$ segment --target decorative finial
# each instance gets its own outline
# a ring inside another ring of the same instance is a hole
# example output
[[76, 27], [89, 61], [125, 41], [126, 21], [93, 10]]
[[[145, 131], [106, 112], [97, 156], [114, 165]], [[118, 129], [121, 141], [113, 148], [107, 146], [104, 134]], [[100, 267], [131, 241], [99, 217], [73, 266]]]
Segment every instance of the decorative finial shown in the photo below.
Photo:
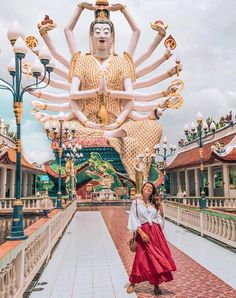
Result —
[[177, 45], [175, 39], [171, 36], [173, 35], [169, 35], [164, 42], [165, 47], [171, 49], [169, 50], [173, 50], [175, 49]]
[[95, 11], [95, 19], [105, 20], [110, 18], [110, 13], [108, 9], [106, 8], [110, 5], [109, 4], [107, 0], [97, 0], [96, 3], [97, 9]]
[[56, 23], [51, 19], [50, 18], [48, 15], [45, 15], [44, 20], [43, 20], [37, 25], [40, 33], [42, 35], [46, 35], [48, 31], [52, 30], [57, 27]]

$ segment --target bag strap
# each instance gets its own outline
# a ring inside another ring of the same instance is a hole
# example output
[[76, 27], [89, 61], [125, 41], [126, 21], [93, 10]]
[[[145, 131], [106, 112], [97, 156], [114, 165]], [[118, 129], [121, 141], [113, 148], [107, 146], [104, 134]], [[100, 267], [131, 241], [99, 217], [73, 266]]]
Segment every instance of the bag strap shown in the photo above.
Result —
[[138, 219], [138, 213], [137, 202], [137, 198], [136, 201], [136, 215]]
[[[137, 231], [136, 231], [132, 233], [134, 234], [133, 235], [132, 239], [136, 240], [134, 239], [136, 239]], [[138, 213], [137, 202], [137, 198], [136, 201], [136, 215], [138, 219]]]

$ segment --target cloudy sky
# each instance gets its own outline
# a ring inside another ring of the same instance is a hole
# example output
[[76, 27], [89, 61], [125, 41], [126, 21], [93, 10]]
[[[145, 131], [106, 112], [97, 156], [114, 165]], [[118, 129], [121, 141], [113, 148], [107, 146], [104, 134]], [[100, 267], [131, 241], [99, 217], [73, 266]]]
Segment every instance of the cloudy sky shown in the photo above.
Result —
[[[140, 55], [154, 39], [155, 33], [150, 27], [150, 21], [163, 20], [168, 26], [167, 35], [171, 33], [177, 42], [177, 47], [172, 58], [153, 74], [164, 71], [175, 64], [175, 55], [179, 55], [183, 63], [184, 67], [180, 77], [185, 83], [185, 89], [183, 93], [184, 103], [180, 109], [165, 111], [160, 121], [169, 142], [177, 144], [178, 140], [183, 134], [183, 127], [186, 122], [190, 123], [195, 120], [196, 112], [201, 111], [204, 116], [213, 116], [216, 120], [232, 110], [234, 115], [236, 111], [236, 88], [234, 71], [236, 67], [236, 42], [235, 33], [236, 23], [235, 16], [236, 4], [235, 0], [139, 0], [126, 0], [121, 2], [128, 6], [129, 10], [142, 32], [136, 56]], [[7, 77], [6, 68], [12, 56], [12, 50], [6, 36], [7, 28], [15, 19], [19, 21], [23, 27], [26, 35], [35, 35], [42, 46], [43, 43], [37, 31], [37, 23], [43, 19], [46, 13], [57, 23], [57, 28], [51, 32], [51, 37], [59, 51], [70, 59], [63, 32], [63, 28], [68, 22], [78, 2], [74, 0], [43, 0], [39, 1], [21, 0], [14, 0], [8, 1], [0, 0], [1, 7], [0, 16], [0, 46], [2, 50], [0, 56], [0, 76]], [[24, 114], [22, 131], [23, 139], [23, 150], [30, 159], [37, 162], [43, 162], [50, 158], [50, 144], [42, 130], [41, 126], [31, 114], [32, 108], [30, 104], [32, 97], [27, 94], [24, 99]], [[131, 33], [129, 27], [124, 18], [119, 12], [114, 12], [111, 17], [115, 24], [116, 30], [116, 49], [118, 53], [126, 50]], [[92, 12], [85, 11], [81, 17], [75, 31], [78, 44], [82, 51], [88, 51], [88, 27], [93, 17]], [[0, 116], [14, 127], [14, 117], [12, 109], [12, 100], [9, 94], [0, 90]], [[161, 44], [148, 62], [153, 61], [162, 55], [165, 49]], [[167, 81], [151, 89], [143, 91], [162, 90], [169, 85]], [[32, 61], [32, 55], [28, 54], [28, 61]]]

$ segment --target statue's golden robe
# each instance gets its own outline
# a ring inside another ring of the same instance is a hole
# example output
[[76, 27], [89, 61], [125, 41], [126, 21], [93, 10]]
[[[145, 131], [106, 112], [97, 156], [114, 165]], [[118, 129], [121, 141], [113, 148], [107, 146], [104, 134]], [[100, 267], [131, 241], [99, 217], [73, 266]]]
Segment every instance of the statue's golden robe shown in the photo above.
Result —
[[[100, 84], [100, 80], [103, 74], [107, 84], [107, 89], [123, 91], [124, 81], [127, 78], [131, 78], [134, 82], [135, 78], [135, 75], [133, 62], [129, 55], [125, 52], [123, 56], [111, 55], [103, 64], [92, 55], [91, 54], [81, 55], [79, 53], [72, 58], [70, 76], [71, 77], [77, 76], [80, 80], [80, 90], [91, 90], [98, 89]], [[108, 121], [106, 124], [114, 123], [122, 110], [122, 99], [116, 98], [112, 98], [108, 93], [102, 98], [98, 96], [83, 100], [82, 110], [89, 120], [100, 124], [98, 114], [103, 104], [108, 114]]]
[[[135, 81], [135, 70], [133, 62], [130, 56], [124, 52], [124, 56], [111, 55], [106, 61], [106, 67], [102, 69], [101, 64], [92, 54], [81, 55], [79, 53], [74, 56], [71, 63], [69, 81], [76, 75], [81, 81], [80, 90], [86, 90], [97, 89], [100, 83], [100, 79], [103, 74], [105, 75], [108, 90], [124, 90], [124, 79], [129, 78], [133, 81]], [[130, 178], [135, 180], [135, 176], [134, 165], [136, 156], [148, 147], [149, 147], [151, 152], [153, 152], [154, 145], [160, 142], [162, 130], [159, 124], [155, 120], [129, 121], [125, 120], [120, 126], [127, 134], [127, 136], [123, 138], [109, 138], [109, 142], [116, 150], [118, 152]], [[82, 110], [89, 120], [96, 123], [100, 123], [98, 115], [102, 105], [104, 106], [108, 114], [108, 124], [114, 123], [122, 110], [122, 99], [118, 98], [111, 98], [108, 94], [102, 98], [98, 96], [83, 100]], [[86, 128], [82, 123], [79, 123], [79, 135], [94, 137], [103, 136], [104, 130]]]

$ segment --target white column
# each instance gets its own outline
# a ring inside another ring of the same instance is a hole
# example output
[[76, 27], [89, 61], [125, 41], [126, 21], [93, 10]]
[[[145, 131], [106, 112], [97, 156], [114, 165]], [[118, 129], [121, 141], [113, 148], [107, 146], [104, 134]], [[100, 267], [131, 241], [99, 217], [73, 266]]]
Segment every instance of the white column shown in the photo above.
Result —
[[196, 197], [200, 197], [200, 178], [199, 169], [194, 169], [194, 173], [195, 185], [195, 193]]
[[223, 180], [224, 184], [223, 182], [224, 188], [224, 196], [226, 197], [230, 197], [229, 190], [229, 166], [227, 164], [223, 164]]
[[24, 179], [23, 177], [23, 197], [27, 197], [28, 191], [28, 174], [29, 173], [25, 172], [23, 174]]
[[213, 181], [212, 168], [210, 167], [208, 167], [208, 191], [209, 197], [213, 197], [214, 195], [214, 193], [213, 186], [214, 188]]
[[6, 189], [7, 175], [7, 170], [6, 168], [2, 168], [1, 171], [1, 177], [0, 181], [1, 185], [0, 198], [5, 198], [6, 193]]
[[182, 191], [183, 191], [181, 188], [181, 184], [180, 171], [177, 171], [177, 192]]
[[190, 196], [189, 180], [188, 170], [186, 168], [185, 173], [185, 187], [186, 195], [189, 196]]
[[9, 194], [10, 198], [14, 198], [15, 196], [15, 170], [13, 169], [11, 169], [10, 174], [10, 196]]
[[31, 196], [32, 194], [32, 174], [30, 173], [28, 173], [28, 196]]
[[170, 195], [176, 195], [178, 191], [178, 188], [176, 176], [174, 172], [170, 172]]

